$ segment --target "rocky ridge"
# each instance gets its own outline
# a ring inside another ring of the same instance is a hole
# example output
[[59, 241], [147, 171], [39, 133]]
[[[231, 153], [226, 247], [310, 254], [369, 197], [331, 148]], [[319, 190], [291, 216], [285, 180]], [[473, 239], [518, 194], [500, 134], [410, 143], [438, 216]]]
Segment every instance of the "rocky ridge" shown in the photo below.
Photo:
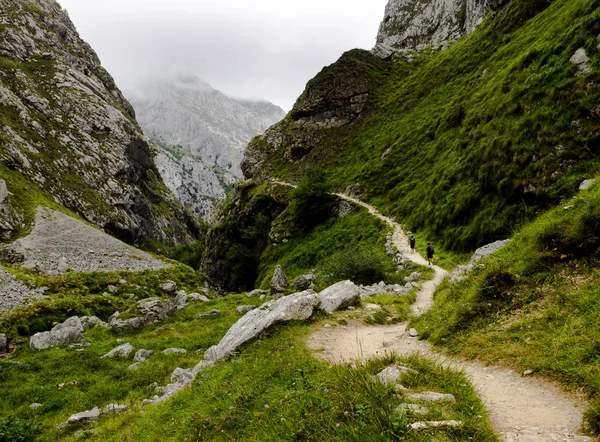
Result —
[[271, 103], [233, 99], [216, 90], [194, 75], [180, 75], [172, 78], [150, 81], [139, 90], [129, 94], [137, 113], [138, 120], [147, 135], [155, 141], [157, 154], [156, 161], [161, 174], [167, 185], [184, 205], [205, 219], [209, 219], [217, 201], [224, 199], [227, 190], [242, 177], [240, 165], [245, 147], [252, 138], [263, 133], [267, 128], [281, 120], [285, 115], [284, 111]]
[[412, 51], [422, 51], [427, 48], [438, 49], [445, 49], [450, 41], [457, 39], [472, 32], [484, 19], [489, 11], [496, 11], [511, 0], [390, 0], [386, 7], [384, 19], [380, 27], [374, 52], [384, 58], [396, 53], [408, 54]]
[[181, 206], [161, 181], [149, 148], [135, 120], [135, 113], [99, 60], [92, 48], [80, 38], [75, 27], [64, 10], [53, 0], [0, 0], [0, 110], [2, 125], [0, 132], [0, 177], [6, 180], [9, 208], [1, 210], [3, 238], [10, 238], [20, 226], [25, 211], [32, 209], [18, 204], [16, 196], [23, 190], [9, 179], [9, 171], [17, 172], [60, 204], [75, 211], [95, 225], [130, 243], [136, 243], [148, 238], [171, 244], [188, 242], [197, 228], [193, 219]]

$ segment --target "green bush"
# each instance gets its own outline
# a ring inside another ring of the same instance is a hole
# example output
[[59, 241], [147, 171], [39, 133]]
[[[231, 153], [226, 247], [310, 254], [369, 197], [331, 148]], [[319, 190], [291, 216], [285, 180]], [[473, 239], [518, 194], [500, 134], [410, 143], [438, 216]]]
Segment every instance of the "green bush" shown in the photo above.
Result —
[[21, 419], [17, 417], [12, 417], [0, 420], [0, 442], [25, 442], [34, 441], [39, 433], [38, 425], [33, 422]]
[[335, 204], [335, 197], [331, 195], [331, 189], [326, 177], [325, 173], [321, 170], [310, 168], [306, 173], [302, 180], [293, 194], [290, 206], [290, 211], [292, 212], [295, 224], [301, 230], [309, 231], [317, 225], [325, 221], [332, 215]]
[[374, 247], [358, 247], [354, 246], [343, 249], [333, 254], [325, 263], [325, 278], [329, 284], [344, 280], [352, 280], [355, 284], [369, 285], [386, 280], [387, 272], [390, 268], [390, 262], [382, 249]]

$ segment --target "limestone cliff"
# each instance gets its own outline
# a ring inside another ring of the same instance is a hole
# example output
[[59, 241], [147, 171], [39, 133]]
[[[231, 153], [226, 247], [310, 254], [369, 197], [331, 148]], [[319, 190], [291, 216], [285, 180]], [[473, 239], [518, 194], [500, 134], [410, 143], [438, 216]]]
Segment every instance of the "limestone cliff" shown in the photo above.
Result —
[[[188, 74], [150, 80], [135, 91], [127, 92], [136, 111], [137, 117], [146, 134], [156, 140], [161, 153], [158, 158], [159, 168], [167, 184], [187, 207], [201, 217], [209, 219], [217, 202], [223, 199], [233, 183], [242, 177], [240, 166], [244, 149], [252, 138], [263, 133], [267, 128], [281, 120], [285, 115], [284, 111], [271, 103], [234, 99], [216, 90], [193, 74]], [[173, 156], [173, 150], [177, 150], [177, 155]]]
[[[12, 204], [12, 214], [32, 209], [22, 207], [22, 202], [31, 200], [31, 195], [19, 195], [23, 191], [7, 177], [12, 173], [21, 174], [44, 194], [110, 233], [130, 243], [136, 243], [148, 238], [174, 244], [188, 241], [196, 227], [193, 220], [162, 183], [147, 144], [135, 119], [134, 111], [101, 64], [93, 49], [80, 38], [66, 12], [55, 0], [0, 0], [0, 177], [6, 180], [10, 193], [7, 205]], [[22, 214], [2, 223], [4, 239], [13, 236]]]
[[511, 0], [390, 0], [386, 8], [384, 19], [381, 24], [375, 49], [377, 54], [385, 57], [397, 52], [421, 51], [429, 47], [434, 49], [445, 48], [449, 42], [472, 32], [483, 20], [489, 11], [496, 11]]

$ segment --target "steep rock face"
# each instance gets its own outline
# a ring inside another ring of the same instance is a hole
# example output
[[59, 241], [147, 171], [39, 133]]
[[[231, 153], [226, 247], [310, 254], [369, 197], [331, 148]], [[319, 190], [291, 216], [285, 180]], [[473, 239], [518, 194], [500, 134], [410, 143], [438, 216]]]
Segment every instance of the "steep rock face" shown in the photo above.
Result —
[[[9, 171], [17, 171], [61, 204], [77, 212], [95, 225], [132, 244], [147, 238], [173, 244], [189, 241], [191, 231], [197, 231], [195, 223], [164, 185], [159, 177], [148, 146], [135, 120], [133, 109], [116, 86], [110, 75], [103, 69], [97, 56], [88, 44], [82, 41], [65, 11], [53, 0], [0, 0], [0, 175], [3, 179]], [[8, 189], [16, 198], [21, 190], [7, 179]], [[13, 229], [3, 233], [5, 239], [13, 234]], [[15, 220], [14, 207], [1, 212], [11, 211]]]
[[[223, 199], [228, 189], [242, 177], [240, 166], [245, 148], [249, 141], [283, 118], [285, 114], [282, 109], [268, 102], [255, 102], [247, 100], [235, 100], [214, 89], [194, 75], [183, 75], [170, 79], [150, 81], [138, 91], [130, 93], [139, 121], [146, 134], [156, 140], [160, 150], [158, 164], [166, 183], [186, 206], [205, 219], [210, 217], [216, 201]], [[173, 150], [177, 151], [173, 157]]]
[[481, 23], [490, 10], [496, 10], [511, 0], [390, 0], [386, 8], [384, 20], [381, 24], [377, 40], [376, 52], [385, 56], [397, 51], [421, 51], [428, 47], [436, 48], [444, 48], [448, 42], [470, 33]]
[[364, 110], [373, 91], [379, 83], [379, 78], [376, 73], [382, 71], [386, 63], [369, 52], [357, 49], [347, 52], [335, 63], [323, 69], [308, 85], [285, 120], [267, 130], [264, 135], [253, 140], [245, 151], [242, 169], [246, 178], [255, 177], [266, 159], [285, 146], [284, 159], [289, 162], [298, 161], [311, 151], [322, 139], [326, 131], [342, 127], [355, 121]]

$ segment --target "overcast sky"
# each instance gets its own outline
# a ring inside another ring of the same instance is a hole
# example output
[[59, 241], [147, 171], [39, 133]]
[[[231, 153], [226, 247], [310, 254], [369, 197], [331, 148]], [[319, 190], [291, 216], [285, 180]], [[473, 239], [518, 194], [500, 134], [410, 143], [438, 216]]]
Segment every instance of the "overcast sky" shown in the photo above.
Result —
[[356, 47], [369, 49], [374, 46], [379, 24], [383, 17], [387, 0], [58, 0], [68, 12], [83, 38], [96, 50], [104, 65], [115, 78], [121, 89], [132, 90], [145, 78], [185, 72], [194, 73], [217, 89], [234, 97], [267, 99], [289, 110], [307, 82], [325, 66], [332, 63], [345, 51]]

